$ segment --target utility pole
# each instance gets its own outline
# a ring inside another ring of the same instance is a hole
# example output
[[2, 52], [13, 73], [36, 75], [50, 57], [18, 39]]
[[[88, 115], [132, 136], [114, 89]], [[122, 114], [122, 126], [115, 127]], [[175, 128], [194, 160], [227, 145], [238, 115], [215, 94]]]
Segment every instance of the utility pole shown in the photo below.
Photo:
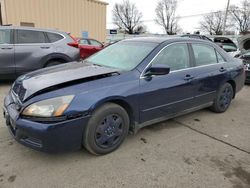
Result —
[[228, 0], [226, 9], [225, 14], [223, 28], [223, 34], [225, 35], [226, 26], [227, 22], [228, 13], [230, 4], [230, 0]]

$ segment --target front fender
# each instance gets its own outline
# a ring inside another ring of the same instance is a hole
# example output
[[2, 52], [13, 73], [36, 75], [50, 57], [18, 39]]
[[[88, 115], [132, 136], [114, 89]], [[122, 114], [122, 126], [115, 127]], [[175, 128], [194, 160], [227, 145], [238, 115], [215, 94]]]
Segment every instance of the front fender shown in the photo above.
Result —
[[126, 104], [131, 108], [132, 104], [130, 104], [130, 102], [125, 99], [127, 98], [120, 96], [112, 96], [102, 99], [94, 104], [90, 107], [89, 111], [91, 114], [98, 108], [106, 103], [113, 102], [115, 103], [115, 101], [120, 101]]

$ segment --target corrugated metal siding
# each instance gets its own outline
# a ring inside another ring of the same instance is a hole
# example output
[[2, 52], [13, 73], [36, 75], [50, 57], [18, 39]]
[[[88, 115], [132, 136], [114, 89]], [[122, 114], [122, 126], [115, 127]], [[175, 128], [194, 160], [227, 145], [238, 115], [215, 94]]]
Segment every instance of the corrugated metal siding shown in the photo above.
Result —
[[106, 3], [95, 1], [97, 0], [5, 0], [6, 13], [7, 17], [7, 22], [11, 24], [19, 26], [21, 22], [34, 23], [35, 27], [44, 28], [57, 29], [69, 32], [76, 36], [81, 37], [83, 31], [89, 31], [89, 37], [97, 39], [101, 41], [105, 41], [106, 33]]

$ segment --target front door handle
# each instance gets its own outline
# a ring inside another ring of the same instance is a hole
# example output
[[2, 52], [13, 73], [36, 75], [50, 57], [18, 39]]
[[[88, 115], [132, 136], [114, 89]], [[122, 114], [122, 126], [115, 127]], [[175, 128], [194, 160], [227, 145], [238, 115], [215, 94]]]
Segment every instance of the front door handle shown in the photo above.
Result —
[[194, 79], [194, 76], [187, 74], [189, 75], [186, 75], [184, 79], [185, 81], [189, 81]]
[[14, 48], [10, 47], [2, 47], [1, 49], [6, 50], [10, 50]]
[[224, 72], [228, 70], [223, 67], [221, 67], [219, 71], [222, 72]]

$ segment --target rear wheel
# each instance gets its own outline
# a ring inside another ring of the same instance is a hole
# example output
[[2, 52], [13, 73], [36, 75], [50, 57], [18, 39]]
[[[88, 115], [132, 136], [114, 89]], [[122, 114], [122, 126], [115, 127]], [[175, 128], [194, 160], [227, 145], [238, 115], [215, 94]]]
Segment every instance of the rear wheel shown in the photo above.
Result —
[[98, 155], [102, 155], [107, 154], [115, 150], [119, 147], [126, 137], [128, 133], [129, 127], [129, 117], [125, 109], [118, 105], [111, 103], [107, 103], [95, 111], [92, 116], [86, 128], [83, 140], [83, 144], [87, 150], [93, 154]]
[[222, 113], [226, 111], [229, 107], [233, 98], [234, 94], [234, 91], [231, 84], [227, 83], [220, 88], [217, 94], [217, 96], [212, 107], [211, 106], [211, 110], [217, 113]]
[[51, 61], [49, 61], [46, 65], [45, 67], [50, 67], [62, 64], [64, 63], [59, 61], [53, 60]]

